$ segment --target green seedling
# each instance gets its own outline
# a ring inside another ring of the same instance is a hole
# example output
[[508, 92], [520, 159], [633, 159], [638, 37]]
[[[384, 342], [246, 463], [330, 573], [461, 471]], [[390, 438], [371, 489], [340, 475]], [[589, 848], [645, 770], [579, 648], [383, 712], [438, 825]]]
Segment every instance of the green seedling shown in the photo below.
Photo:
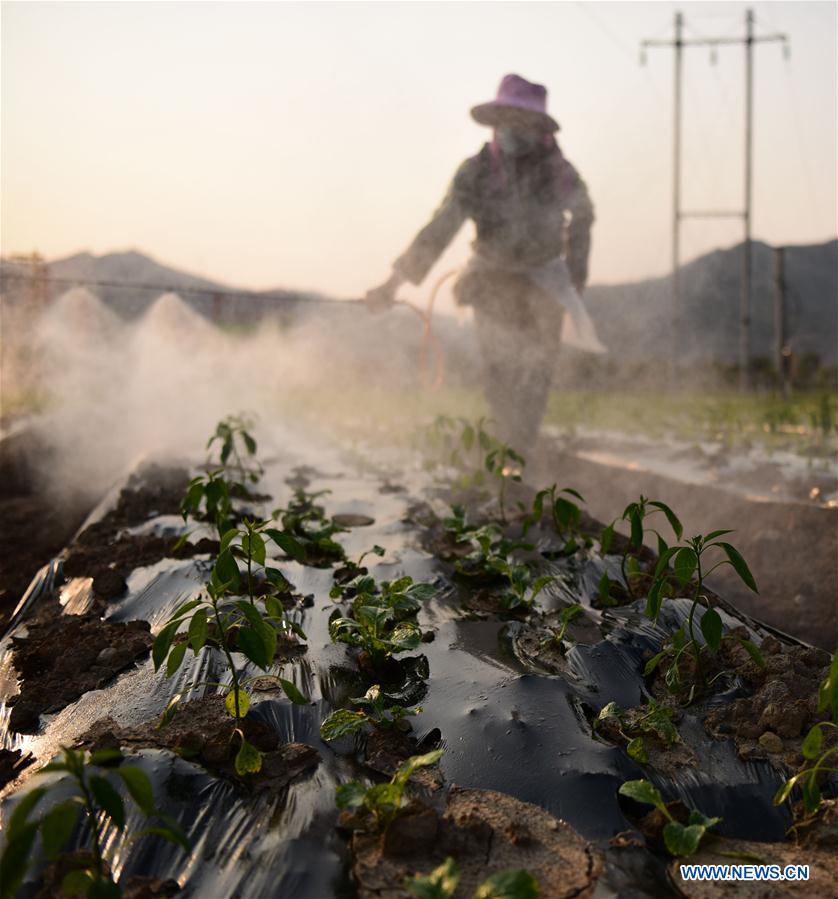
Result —
[[608, 703], [601, 711], [594, 723], [594, 728], [601, 727], [606, 723], [612, 726], [626, 742], [626, 750], [631, 758], [643, 764], [650, 762], [644, 736], [655, 736], [667, 750], [680, 741], [680, 736], [672, 718], [673, 714], [672, 710], [659, 704], [655, 700], [651, 700], [646, 708], [623, 710], [614, 702]]
[[[217, 469], [195, 478], [189, 482], [185, 496], [179, 508], [185, 523], [190, 515], [194, 518], [202, 518], [214, 524], [220, 537], [229, 529], [233, 514], [230, 496], [231, 486], [224, 476], [224, 469]], [[177, 547], [184, 543], [189, 534], [185, 534], [178, 542]]]
[[[495, 873], [481, 884], [473, 895], [473, 899], [538, 899], [540, 893], [538, 883], [525, 869], [509, 869]], [[416, 899], [453, 899], [460, 879], [458, 866], [452, 857], [448, 857], [442, 864], [428, 875], [409, 878], [405, 881], [405, 889]]]
[[[508, 564], [509, 557], [517, 550], [534, 551], [534, 544], [508, 539], [497, 524], [492, 523], [479, 527], [468, 526], [458, 533], [460, 542], [470, 542], [473, 551], [455, 562], [455, 568], [458, 573], [468, 577], [479, 577], [491, 580], [504, 575], [503, 567]], [[458, 518], [446, 520], [458, 523]]]
[[[708, 648], [714, 653], [719, 650], [723, 636], [723, 626], [720, 614], [713, 608], [710, 596], [703, 592], [705, 579], [722, 565], [730, 565], [748, 588], [758, 593], [757, 585], [744, 559], [736, 548], [718, 538], [732, 532], [728, 530], [716, 530], [707, 535], [697, 535], [684, 544], [668, 547], [661, 555], [655, 570], [646, 605], [646, 615], [656, 623], [661, 609], [665, 591], [673, 577], [680, 588], [694, 592], [686, 629], [680, 628], [672, 638], [672, 647], [657, 654], [646, 666], [646, 674], [650, 674], [663, 659], [669, 657], [670, 663], [665, 680], [670, 689], [677, 691], [681, 685], [678, 663], [683, 652], [690, 648], [695, 658], [697, 682], [693, 687], [705, 685], [701, 656], [704, 648], [697, 642], [694, 628], [696, 611], [701, 604], [707, 605], [699, 624]], [[725, 557], [707, 569], [704, 555], [714, 548], [722, 552]], [[748, 641], [739, 641], [754, 655]]]
[[521, 472], [526, 463], [525, 458], [509, 446], [498, 441], [493, 448], [486, 454], [484, 462], [485, 470], [497, 481], [498, 489], [498, 501], [501, 520], [506, 523], [505, 497], [509, 481], [522, 482]]
[[57, 772], [70, 776], [75, 789], [74, 795], [54, 806], [39, 818], [33, 820], [32, 815], [41, 801], [59, 782], [50, 787], [40, 787], [30, 790], [15, 807], [7, 823], [5, 846], [0, 862], [0, 898], [12, 899], [26, 874], [38, 833], [46, 856], [52, 861], [57, 860], [79, 823], [83, 821], [89, 831], [92, 859], [75, 864], [64, 878], [60, 888], [66, 896], [83, 896], [89, 899], [118, 899], [123, 891], [114, 881], [105, 858], [105, 828], [109, 822], [121, 834], [126, 824], [125, 802], [113, 783], [114, 778], [120, 780], [142, 816], [156, 820], [137, 835], [157, 835], [190, 851], [189, 842], [176, 821], [156, 811], [151, 783], [145, 773], [137, 767], [120, 765], [124, 757], [118, 749], [105, 749], [93, 753], [62, 747], [63, 758], [42, 768], [36, 775]]
[[474, 895], [474, 899], [537, 899], [540, 895], [540, 889], [538, 883], [530, 873], [523, 869], [509, 869], [496, 873], [490, 877], [479, 886]]
[[[680, 521], [671, 508], [664, 503], [656, 500], [651, 500], [641, 495], [639, 500], [627, 506], [619, 520], [628, 522], [630, 527], [630, 537], [621, 560], [621, 570], [626, 588], [633, 597], [633, 582], [642, 576], [637, 555], [642, 550], [645, 534], [647, 530], [657, 537], [659, 555], [664, 555], [669, 545], [656, 528], [646, 528], [646, 519], [661, 512], [665, 516], [678, 540], [682, 539], [683, 529]], [[618, 518], [603, 530], [600, 541], [602, 556], [607, 555], [613, 542], [614, 531]], [[600, 581], [600, 593], [607, 592], [610, 585], [605, 574], [605, 588]]]
[[835, 650], [832, 655], [830, 668], [826, 678], [821, 684], [819, 688], [818, 699], [818, 712], [828, 712], [834, 722], [838, 722], [838, 650]]
[[388, 659], [398, 654], [414, 650], [420, 645], [422, 634], [418, 624], [412, 620], [397, 621], [395, 609], [374, 605], [362, 604], [353, 610], [353, 617], [341, 616], [336, 609], [329, 623], [330, 638], [336, 643], [343, 643], [360, 648], [366, 655], [373, 670], [380, 670]]
[[788, 800], [795, 787], [800, 787], [805, 812], [809, 814], [817, 813], [822, 802], [820, 785], [824, 776], [838, 772], [838, 743], [824, 749], [824, 735], [827, 728], [838, 729], [836, 722], [820, 722], [810, 729], [802, 745], [802, 753], [806, 761], [802, 770], [786, 781], [774, 796], [774, 804], [779, 805]]
[[[166, 662], [166, 677], [172, 677], [180, 669], [188, 649], [196, 656], [207, 648], [218, 647], [226, 661], [231, 684], [205, 681], [190, 683], [171, 700], [161, 720], [162, 727], [172, 719], [183, 696], [200, 686], [211, 686], [225, 690], [224, 707], [236, 723], [233, 734], [241, 742], [235, 760], [235, 770], [240, 776], [261, 771], [262, 753], [246, 740], [241, 724], [250, 707], [250, 697], [246, 687], [257, 678], [246, 678], [232, 655], [237, 650], [265, 673], [273, 665], [279, 635], [305, 637], [299, 626], [288, 620], [280, 599], [270, 594], [249, 599], [237, 598], [240, 581], [238, 567], [229, 546], [221, 552], [213, 568], [206, 595], [187, 601], [178, 608], [156, 637], [152, 649], [152, 659], [156, 671]], [[292, 702], [307, 705], [307, 700], [292, 682], [278, 676], [266, 674], [278, 684]], [[174, 641], [182, 625], [187, 625], [185, 640]]]
[[355, 593], [350, 613], [342, 616], [336, 608], [329, 622], [329, 633], [334, 643], [345, 643], [359, 648], [364, 656], [366, 667], [379, 672], [390, 657], [416, 649], [422, 641], [422, 631], [416, 621], [416, 614], [425, 602], [436, 594], [436, 588], [431, 584], [414, 584], [413, 578], [405, 576], [376, 585], [374, 578], [366, 575], [353, 582]]
[[411, 577], [407, 576], [377, 584], [371, 576], [365, 574], [351, 583], [354, 595], [349, 616], [341, 616], [336, 609], [330, 622], [330, 632], [333, 642], [343, 642], [359, 647], [368, 654], [374, 668], [380, 665], [391, 655], [416, 648], [421, 640], [421, 631], [415, 620], [415, 616], [424, 603], [436, 594], [436, 588], [429, 584], [414, 583]]
[[543, 641], [544, 645], [554, 642], [560, 646], [565, 638], [568, 627], [572, 620], [578, 617], [584, 613], [584, 607], [579, 604], [572, 604], [562, 610], [559, 616], [559, 627], [550, 627], [550, 636]]
[[[210, 451], [217, 442], [220, 446], [218, 463], [226, 470], [230, 470], [236, 482], [243, 485], [247, 482], [256, 483], [265, 471], [256, 460], [257, 444], [250, 431], [255, 423], [249, 418], [242, 415], [231, 415], [219, 422], [214, 433], [209, 439], [205, 448]], [[211, 460], [208, 464], [215, 464]]]
[[[189, 481], [186, 494], [179, 508], [185, 522], [191, 514], [195, 518], [202, 518], [214, 524], [220, 537], [230, 528], [233, 517], [231, 497], [245, 490], [244, 482], [256, 483], [264, 470], [254, 459], [257, 445], [248, 429], [252, 426], [249, 420], [239, 416], [230, 416], [217, 424], [215, 433], [208, 439], [207, 448], [208, 452], [216, 442], [220, 443], [219, 459], [215, 461], [209, 458], [207, 472]], [[190, 534], [184, 534], [175, 545], [176, 549], [183, 545]], [[242, 455], [252, 458], [251, 468], [243, 460]]]
[[305, 551], [305, 561], [310, 564], [322, 561], [332, 562], [345, 560], [345, 554], [342, 546], [332, 539], [335, 534], [347, 531], [325, 515], [325, 509], [314, 501], [319, 497], [328, 494], [328, 490], [310, 493], [301, 488], [297, 488], [288, 507], [274, 510], [273, 517], [281, 522], [283, 531], [295, 538]]
[[548, 586], [558, 579], [552, 575], [542, 575], [534, 578], [532, 570], [528, 566], [511, 563], [502, 558], [497, 565], [497, 570], [507, 578], [507, 589], [501, 597], [501, 604], [506, 610], [531, 609], [538, 595]]
[[246, 574], [244, 588], [252, 603], [257, 586], [255, 577], [260, 571], [273, 590], [280, 592], [288, 592], [290, 584], [280, 570], [267, 564], [267, 544], [270, 540], [281, 550], [296, 561], [300, 561], [306, 557], [305, 549], [295, 537], [287, 532], [271, 527], [272, 522], [244, 519], [240, 527], [227, 530], [223, 535], [220, 542], [219, 560], [223, 558], [223, 571], [231, 578], [231, 588], [235, 591], [242, 589], [241, 581], [235, 559], [240, 559], [246, 564]]
[[530, 528], [542, 521], [546, 502], [554, 530], [564, 545], [566, 551], [574, 551], [581, 539], [580, 528], [582, 513], [578, 505], [561, 494], [566, 494], [584, 502], [584, 498], [575, 489], [567, 487], [559, 489], [556, 483], [538, 492], [533, 501], [532, 507], [523, 524], [523, 533], [525, 537]]
[[469, 524], [465, 506], [460, 504], [453, 504], [451, 507], [452, 514], [442, 520], [442, 526], [455, 543], [461, 543], [469, 541], [473, 535], [479, 528], [475, 525]]
[[359, 732], [369, 726], [377, 730], [389, 730], [406, 728], [407, 723], [403, 720], [409, 716], [414, 716], [421, 712], [421, 708], [405, 708], [399, 705], [386, 705], [388, 698], [379, 685], [375, 685], [366, 692], [364, 697], [351, 699], [352, 703], [360, 708], [358, 712], [347, 709], [339, 709], [331, 713], [320, 726], [320, 736], [325, 741], [330, 741]]
[[384, 556], [386, 551], [383, 547], [376, 545], [361, 554], [357, 561], [348, 561], [344, 567], [334, 571], [335, 583], [330, 590], [330, 598], [340, 600], [355, 596], [358, 591], [358, 587], [362, 582], [364, 578], [368, 577], [367, 569], [363, 567], [363, 561], [368, 555]]
[[838, 650], [833, 652], [829, 671], [826, 678], [820, 685], [818, 699], [818, 712], [827, 712], [834, 720], [816, 723], [809, 731], [802, 744], [802, 753], [806, 761], [802, 770], [786, 781], [776, 794], [773, 801], [775, 805], [780, 805], [789, 799], [795, 787], [800, 787], [805, 812], [811, 815], [818, 811], [822, 802], [822, 798], [820, 786], [824, 775], [838, 773], [838, 743], [828, 747], [824, 746], [827, 729], [838, 729]]
[[426, 467], [441, 465], [458, 469], [461, 473], [455, 485], [463, 489], [483, 487], [485, 479], [482, 462], [485, 454], [497, 443], [486, 428], [488, 420], [482, 417], [473, 422], [461, 417], [455, 418], [439, 414], [431, 424], [422, 429], [419, 435], [419, 444], [429, 458]]
[[675, 820], [660, 793], [648, 780], [642, 779], [625, 782], [619, 789], [618, 793], [639, 803], [651, 805], [660, 811], [667, 820], [663, 830], [664, 843], [670, 854], [676, 857], [685, 857], [694, 854], [698, 849], [701, 841], [709, 829], [719, 823], [723, 819], [716, 817], [707, 817], [697, 810], [690, 809], [687, 824], [682, 824]]
[[431, 766], [437, 763], [443, 754], [443, 749], [438, 749], [423, 755], [410, 757], [398, 768], [389, 782], [367, 787], [357, 781], [352, 781], [338, 787], [336, 791], [336, 802], [339, 809], [362, 809], [371, 815], [374, 829], [379, 832], [385, 830], [402, 806], [406, 787], [411, 775], [421, 767]]
[[403, 576], [393, 581], [384, 581], [376, 586], [373, 578], [367, 576], [359, 581], [351, 609], [356, 613], [363, 606], [383, 608], [392, 611], [395, 620], [399, 622], [416, 614], [426, 602], [435, 596], [437, 591], [433, 585], [425, 583], [414, 583], [410, 576]]

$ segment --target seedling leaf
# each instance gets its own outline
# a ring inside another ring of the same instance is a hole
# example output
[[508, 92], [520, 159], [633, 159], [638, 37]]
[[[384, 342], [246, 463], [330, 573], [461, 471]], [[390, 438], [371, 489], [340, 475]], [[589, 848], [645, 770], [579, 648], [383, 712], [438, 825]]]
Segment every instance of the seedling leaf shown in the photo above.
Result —
[[200, 609], [195, 612], [190, 622], [187, 635], [188, 643], [196, 655], [206, 643], [208, 631], [207, 618], [206, 610]]
[[638, 736], [629, 741], [627, 745], [626, 750], [630, 757], [639, 762], [645, 764], [649, 762], [649, 757], [642, 737]]
[[180, 623], [179, 621], [171, 621], [163, 627], [155, 639], [152, 648], [152, 658], [155, 671], [159, 669], [168, 654], [175, 634]]
[[150, 816], [154, 810], [154, 801], [153, 792], [150, 780], [142, 770], [136, 767], [130, 766], [117, 769], [116, 774], [121, 777], [135, 803], [146, 816]]
[[760, 668], [765, 668], [766, 665], [765, 660], [761, 652], [753, 642], [745, 638], [737, 637], [737, 639], [741, 646], [745, 649]]
[[367, 721], [367, 717], [363, 713], [355, 712], [345, 709], [338, 709], [324, 720], [320, 728], [320, 735], [323, 740], [328, 742], [359, 731]]
[[238, 691], [232, 689], [226, 694], [224, 702], [227, 711], [231, 717], [236, 717], [236, 698], [238, 694], [239, 717], [242, 718], [247, 715], [251, 704], [249, 695], [239, 687]]
[[268, 653], [266, 644], [263, 638], [262, 629], [258, 630], [251, 627], [242, 627], [238, 633], [238, 641], [239, 647], [244, 654], [261, 669], [266, 670], [271, 663], [272, 658]]
[[601, 553], [603, 556], [608, 554], [613, 541], [614, 531], [614, 524], [613, 522], [604, 528], [600, 540], [600, 545]]
[[55, 858], [63, 848], [72, 833], [82, 807], [71, 800], [58, 805], [45, 815], [40, 824], [42, 841], [46, 852], [49, 858]]
[[336, 789], [336, 803], [338, 807], [342, 809], [359, 807], [364, 804], [364, 800], [366, 795], [366, 789], [363, 785], [356, 781], [352, 781], [345, 784], [339, 785]]
[[691, 580], [698, 563], [698, 558], [694, 550], [689, 547], [683, 547], [678, 549], [675, 555], [673, 567], [676, 576], [682, 585], [687, 585]]
[[264, 531], [274, 542], [278, 546], [290, 557], [296, 561], [300, 562], [304, 562], [306, 557], [306, 551], [303, 545], [294, 537], [289, 533], [272, 528], [269, 528]]
[[445, 861], [428, 875], [409, 878], [405, 881], [405, 888], [416, 899], [452, 899], [460, 878], [458, 867], [452, 857], [448, 857]]
[[820, 753], [823, 740], [823, 734], [820, 725], [816, 724], [809, 731], [802, 745], [802, 753], [805, 759], [813, 760], [817, 758]]
[[36, 788], [27, 793], [16, 806], [9, 819], [6, 829], [6, 834], [9, 841], [13, 839], [19, 831], [26, 826], [29, 815], [47, 792], [46, 788]]
[[125, 823], [125, 811], [123, 801], [119, 794], [109, 782], [100, 776], [91, 776], [90, 781], [90, 786], [96, 800], [112, 821], [119, 831], [123, 830]]
[[661, 794], [658, 789], [651, 784], [648, 780], [642, 779], [624, 782], [618, 790], [618, 793], [639, 803], [644, 804], [652, 805], [658, 808], [666, 808]]
[[668, 851], [674, 856], [679, 857], [692, 855], [698, 848], [700, 842], [706, 830], [704, 826], [699, 824], [684, 826], [676, 822], [668, 822], [663, 829], [664, 842]]
[[172, 677], [180, 667], [183, 661], [188, 645], [185, 641], [175, 645], [171, 650], [168, 657], [166, 669], [166, 677]]
[[484, 883], [479, 886], [474, 895], [474, 899], [539, 899], [539, 887], [537, 882], [530, 873], [522, 869], [498, 872], [487, 879]]
[[81, 896], [85, 895], [90, 888], [93, 882], [93, 876], [91, 872], [85, 869], [76, 869], [69, 872], [62, 880], [61, 891], [69, 897]]
[[248, 774], [257, 773], [261, 770], [262, 764], [262, 753], [254, 746], [242, 738], [242, 744], [235, 758], [235, 769], [237, 774], [241, 776]]
[[700, 622], [700, 627], [707, 643], [714, 652], [719, 650], [721, 643], [723, 626], [721, 618], [715, 609], [709, 609], [704, 612]]
[[722, 547], [728, 558], [731, 564], [745, 584], [755, 593], [759, 593], [757, 585], [744, 559], [735, 547], [728, 543], [720, 541], [717, 545]]
[[289, 680], [283, 678], [279, 678], [279, 682], [286, 695], [294, 704], [303, 705], [308, 705], [309, 701], [305, 695]]

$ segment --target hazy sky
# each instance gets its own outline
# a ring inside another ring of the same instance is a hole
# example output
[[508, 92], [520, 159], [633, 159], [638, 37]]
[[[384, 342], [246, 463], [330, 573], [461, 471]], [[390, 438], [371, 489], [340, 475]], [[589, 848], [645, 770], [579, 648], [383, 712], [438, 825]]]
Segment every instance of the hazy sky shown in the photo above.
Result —
[[[239, 286], [308, 288], [351, 297], [380, 280], [441, 199], [458, 162], [477, 151], [490, 134], [467, 115], [471, 105], [493, 98], [500, 77], [511, 70], [547, 85], [562, 147], [587, 181], [597, 209], [591, 271], [594, 282], [629, 281], [669, 270], [673, 51], [651, 50], [645, 67], [639, 66], [638, 44], [643, 37], [670, 37], [675, 9], [685, 12], [688, 36], [743, 35], [745, 3], [468, 2], [404, 3], [39, 3], [2, 3], [2, 253], [38, 251], [52, 258], [86, 250], [140, 249], [169, 264]], [[760, 44], [755, 51], [755, 237], [774, 243], [818, 242], [836, 236], [836, 6], [834, 2], [753, 3], [759, 33], [788, 32], [792, 57], [785, 62], [779, 44]], [[685, 53], [684, 203], [694, 208], [734, 208], [742, 205], [744, 50], [722, 47], [715, 67], [706, 48]], [[690, 222], [684, 233], [684, 257], [741, 240], [741, 222]], [[468, 224], [431, 275], [464, 262], [472, 235]]]

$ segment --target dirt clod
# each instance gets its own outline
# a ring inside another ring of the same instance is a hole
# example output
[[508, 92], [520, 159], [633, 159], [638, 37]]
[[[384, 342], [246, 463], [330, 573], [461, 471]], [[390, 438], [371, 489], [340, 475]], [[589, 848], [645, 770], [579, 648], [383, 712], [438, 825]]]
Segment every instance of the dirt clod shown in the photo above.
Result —
[[591, 896], [602, 867], [601, 855], [568, 825], [558, 820], [542, 809], [501, 793], [452, 787], [448, 795], [446, 811], [441, 815], [426, 806], [420, 810], [414, 805], [406, 807], [383, 838], [375, 834], [355, 832], [351, 841], [352, 871], [360, 899], [406, 899], [410, 895], [402, 886], [406, 878], [429, 873], [449, 856], [456, 858], [461, 877], [454, 899], [471, 897], [479, 885], [491, 875], [505, 869], [524, 868], [539, 882], [540, 895], [554, 899]]
[[765, 660], [765, 668], [760, 668], [738, 644], [725, 640], [721, 654], [724, 666], [735, 670], [753, 689], [752, 695], [712, 709], [705, 718], [705, 730], [716, 739], [734, 739], [740, 756], [744, 759], [764, 758], [766, 753], [776, 756], [788, 750], [792, 755], [799, 753], [803, 739], [811, 726], [824, 717], [816, 711], [819, 685], [826, 678], [830, 657], [826, 651], [798, 645], [785, 645], [770, 635], [762, 640], [760, 649]]
[[120, 747], [144, 747], [166, 749], [195, 760], [220, 774], [259, 789], [278, 792], [290, 782], [318, 765], [321, 758], [315, 749], [305, 744], [296, 743], [280, 744], [277, 733], [257, 718], [245, 718], [241, 723], [246, 739], [264, 753], [261, 772], [241, 778], [235, 772], [234, 761], [240, 745], [239, 737], [234, 734], [235, 722], [226, 712], [222, 697], [213, 695], [181, 704], [173, 720], [162, 729], [156, 719], [134, 727], [121, 727], [113, 719], [105, 718], [95, 724], [79, 739], [79, 743], [93, 750]]
[[20, 733], [33, 733], [38, 730], [40, 714], [60, 711], [89, 691], [101, 688], [119, 672], [147, 654], [152, 642], [149, 625], [146, 621], [117, 622], [103, 621], [94, 614], [80, 616], [62, 615], [29, 624], [27, 637], [12, 637], [13, 664], [22, 679], [21, 692], [8, 701], [12, 706], [10, 729]]
[[25, 755], [19, 750], [0, 749], [0, 789], [10, 782], [16, 779], [21, 772], [34, 761], [34, 757], [29, 754]]

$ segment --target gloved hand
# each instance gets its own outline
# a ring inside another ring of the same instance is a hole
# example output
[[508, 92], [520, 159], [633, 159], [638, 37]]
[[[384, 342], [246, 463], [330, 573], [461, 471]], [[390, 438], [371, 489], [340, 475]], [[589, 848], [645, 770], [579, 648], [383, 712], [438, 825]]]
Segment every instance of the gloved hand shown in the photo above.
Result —
[[392, 307], [395, 302], [395, 294], [403, 280], [399, 275], [394, 272], [389, 279], [379, 286], [368, 290], [364, 298], [364, 300], [369, 310], [374, 312], [383, 311]]

